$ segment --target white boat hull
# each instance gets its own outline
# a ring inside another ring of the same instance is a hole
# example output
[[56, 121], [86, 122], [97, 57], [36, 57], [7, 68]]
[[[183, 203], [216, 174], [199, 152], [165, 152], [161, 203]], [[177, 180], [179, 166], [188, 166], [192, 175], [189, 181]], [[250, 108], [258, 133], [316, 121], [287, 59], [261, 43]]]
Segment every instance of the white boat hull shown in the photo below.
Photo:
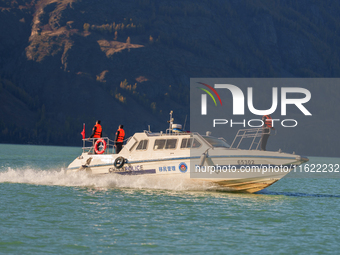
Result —
[[[308, 160], [296, 155], [279, 153], [280, 152], [267, 152], [263, 155], [258, 151], [249, 151], [248, 155], [244, 155], [244, 150], [230, 150], [230, 155], [219, 155], [212, 153], [205, 161], [200, 169], [207, 169], [211, 166], [225, 166], [224, 170], [231, 168], [239, 172], [241, 167], [251, 169], [251, 166], [258, 171], [235, 174], [236, 173], [220, 172], [216, 171], [199, 175], [189, 171], [195, 171], [197, 166], [201, 163], [199, 157], [190, 155], [186, 155], [179, 157], [158, 158], [153, 160], [149, 159], [137, 158], [133, 160], [129, 155], [125, 155], [127, 162], [120, 168], [115, 167], [114, 163], [116, 158], [124, 156], [120, 154], [99, 155], [84, 153], [70, 164], [67, 170], [67, 173], [83, 171], [89, 174], [96, 175], [103, 175], [107, 174], [120, 175], [130, 175], [138, 177], [142, 175], [151, 178], [155, 177], [160, 178], [170, 178], [174, 177], [186, 180], [190, 179], [202, 183], [208, 183], [212, 184], [219, 189], [237, 192], [253, 193], [261, 190], [271, 185], [282, 178], [297, 166]], [[263, 172], [263, 166], [286, 166], [287, 171], [280, 171], [276, 172], [272, 171]], [[89, 164], [85, 163], [90, 160]]]

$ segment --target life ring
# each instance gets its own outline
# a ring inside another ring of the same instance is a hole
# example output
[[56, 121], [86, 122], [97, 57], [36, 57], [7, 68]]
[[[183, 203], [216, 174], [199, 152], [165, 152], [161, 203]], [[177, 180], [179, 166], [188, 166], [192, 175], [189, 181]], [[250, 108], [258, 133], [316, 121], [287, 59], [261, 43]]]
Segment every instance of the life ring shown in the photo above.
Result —
[[[107, 144], [106, 146], [106, 144], [105, 140], [101, 138], [97, 140], [94, 146], [94, 150], [96, 154], [103, 154], [105, 152]], [[100, 151], [99, 148], [99, 144], [102, 143], [103, 143], [102, 149]]]
[[117, 157], [114, 162], [114, 166], [118, 169], [122, 168], [125, 162], [125, 159], [122, 157]]

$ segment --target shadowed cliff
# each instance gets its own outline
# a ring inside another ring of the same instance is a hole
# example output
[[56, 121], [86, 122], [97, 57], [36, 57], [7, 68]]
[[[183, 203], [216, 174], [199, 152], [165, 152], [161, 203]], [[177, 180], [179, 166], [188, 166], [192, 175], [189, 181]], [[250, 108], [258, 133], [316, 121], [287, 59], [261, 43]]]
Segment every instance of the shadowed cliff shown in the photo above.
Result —
[[169, 1], [136, 0], [123, 1], [58, 0], [20, 1], [0, 1], [1, 38], [0, 43], [0, 142], [20, 143], [80, 145], [82, 123], [87, 123], [86, 132], [88, 136], [96, 119], [101, 119], [105, 135], [113, 137], [118, 125], [124, 124], [129, 135], [149, 127], [155, 131], [166, 130], [169, 110], [174, 110], [174, 117], [181, 124], [189, 113], [189, 87], [190, 77], [338, 77], [340, 73], [339, 58], [339, 3], [332, 1], [272, 1], [268, 0], [248, 1], [217, 1], [199, 0]]

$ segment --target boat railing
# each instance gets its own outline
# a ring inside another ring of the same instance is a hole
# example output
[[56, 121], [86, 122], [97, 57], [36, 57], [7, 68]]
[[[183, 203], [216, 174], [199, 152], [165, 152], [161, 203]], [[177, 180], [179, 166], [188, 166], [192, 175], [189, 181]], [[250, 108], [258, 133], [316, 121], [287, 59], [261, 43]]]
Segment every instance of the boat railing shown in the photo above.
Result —
[[83, 153], [94, 154], [95, 154], [94, 147], [95, 143], [98, 139], [102, 139], [104, 140], [106, 144], [106, 148], [103, 154], [115, 154], [114, 141], [109, 139], [108, 137], [104, 137], [100, 138], [89, 138], [83, 139], [83, 148], [82, 146]]
[[144, 130], [144, 133], [148, 136], [169, 136], [167, 135], [175, 136], [190, 135], [194, 133], [192, 133], [187, 131], [175, 132], [168, 129], [167, 128], [166, 132], [152, 132]]
[[[263, 128], [254, 128], [252, 129], [240, 129], [236, 135], [230, 147], [230, 148], [237, 149], [239, 148], [244, 139], [252, 139], [250, 142], [249, 150], [258, 150], [261, 143], [262, 138]], [[247, 140], [248, 142], [249, 144], [249, 140]]]

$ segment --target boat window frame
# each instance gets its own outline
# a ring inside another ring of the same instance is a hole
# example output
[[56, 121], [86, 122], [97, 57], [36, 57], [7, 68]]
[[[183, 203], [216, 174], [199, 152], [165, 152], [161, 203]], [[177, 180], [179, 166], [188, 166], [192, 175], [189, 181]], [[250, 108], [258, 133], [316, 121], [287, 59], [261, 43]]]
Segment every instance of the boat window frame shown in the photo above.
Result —
[[[161, 150], [176, 150], [178, 141], [178, 138], [163, 138], [159, 139], [155, 139], [153, 147], [153, 150], [158, 150], [156, 151]], [[169, 140], [176, 140], [175, 145], [174, 147], [170, 148], [166, 148], [167, 142]], [[161, 141], [159, 140], [165, 140], [164, 145], [162, 148], [158, 148], [156, 149], [155, 146], [157, 141]]]
[[[155, 139], [154, 141], [153, 150], [163, 150], [165, 146], [166, 142], [166, 139], [164, 138], [160, 139]], [[159, 140], [164, 140], [164, 146], [163, 144], [162, 148], [156, 148], [158, 149], [155, 148], [156, 144], [157, 141], [161, 141]]]
[[[197, 139], [194, 137], [191, 137], [187, 138], [182, 138], [180, 149], [197, 149], [201, 147], [202, 146], [202, 142], [201, 142]], [[182, 143], [184, 139], [187, 139], [186, 146], [186, 147], [182, 147]], [[197, 143], [198, 141], [199, 146], [195, 147], [193, 147], [194, 141], [196, 140]], [[188, 145], [188, 141], [192, 138], [190, 147], [187, 146]]]
[[[197, 149], [201, 147], [202, 145], [202, 144], [198, 139], [194, 138], [192, 139], [194, 139], [191, 145], [190, 149]], [[199, 146], [193, 147], [193, 145], [195, 141], [198, 142]]]
[[[164, 148], [165, 150], [169, 150], [176, 149], [178, 140], [177, 138], [169, 138], [171, 139], [166, 139], [166, 142]], [[174, 147], [170, 148], [167, 148], [168, 140], [175, 140], [175, 144]]]
[[[137, 145], [135, 150], [138, 151], [144, 151], [148, 149], [149, 141], [149, 139], [143, 139], [139, 141], [138, 145]], [[138, 149], [138, 147], [141, 142], [143, 142], [143, 144], [142, 149]], [[146, 145], [144, 149], [143, 148], [146, 141]]]

